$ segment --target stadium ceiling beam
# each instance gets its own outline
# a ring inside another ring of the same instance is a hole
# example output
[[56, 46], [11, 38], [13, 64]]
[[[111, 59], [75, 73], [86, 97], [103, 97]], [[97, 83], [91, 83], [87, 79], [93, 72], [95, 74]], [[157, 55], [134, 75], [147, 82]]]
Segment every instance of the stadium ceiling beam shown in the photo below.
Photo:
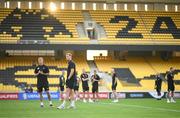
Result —
[[155, 51], [153, 50], [162, 51], [180, 51], [180, 46], [178, 45], [100, 45], [92, 44], [88, 45], [80, 44], [32, 44], [0, 44], [1, 49], [0, 50], [80, 50], [78, 51], [85, 50], [109, 50], [120, 51], [124, 50], [133, 51]]

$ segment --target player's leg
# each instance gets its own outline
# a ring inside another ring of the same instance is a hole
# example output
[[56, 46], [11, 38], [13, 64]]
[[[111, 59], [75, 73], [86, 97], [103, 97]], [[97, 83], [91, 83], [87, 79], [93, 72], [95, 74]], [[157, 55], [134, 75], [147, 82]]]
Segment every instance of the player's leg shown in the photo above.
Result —
[[86, 92], [83, 88], [83, 102], [86, 103], [87, 102], [86, 99]]
[[52, 104], [51, 95], [50, 97], [50, 92], [48, 91], [46, 91], [48, 98], [50, 107], [51, 106], [53, 106]]
[[77, 100], [81, 99], [80, 98], [79, 92], [79, 88], [78, 86], [77, 95]]
[[160, 96], [161, 98], [161, 91], [159, 87], [156, 88], [158, 98], [157, 99], [157, 100], [161, 100]]
[[47, 84], [44, 88], [48, 97], [50, 107], [51, 106], [53, 106], [52, 103], [51, 96], [49, 90], [49, 86]]
[[111, 102], [117, 102], [118, 101], [117, 98], [116, 89], [116, 85], [112, 85], [112, 89], [113, 97], [113, 101]]
[[166, 95], [167, 101], [167, 103], [170, 103], [170, 91], [169, 89]]
[[95, 89], [93, 85], [92, 89], [92, 93], [93, 97], [92, 100], [95, 101]]
[[167, 96], [166, 94], [167, 102], [168, 103], [170, 103], [171, 95], [171, 84], [168, 83]]
[[99, 99], [99, 94], [97, 89], [96, 94], [96, 101], [100, 100]]
[[37, 84], [37, 90], [39, 94], [40, 98], [40, 106], [43, 107], [44, 107], [43, 98], [42, 92], [43, 88], [43, 87]]
[[74, 91], [74, 92], [75, 95], [74, 95], [76, 102], [79, 98], [79, 92], [78, 91], [79, 87], [77, 86], [75, 86]]
[[43, 107], [44, 107], [43, 99], [42, 92], [43, 91], [39, 92], [40, 98], [40, 106]]
[[115, 89], [114, 88], [113, 93], [114, 98], [113, 102], [118, 102], [117, 93]]
[[177, 103], [176, 102], [174, 99], [174, 86], [172, 86], [171, 93], [171, 100], [169, 100], [173, 103]]
[[61, 89], [61, 91], [60, 100], [63, 101], [65, 96], [64, 94], [64, 90]]
[[97, 84], [95, 88], [96, 97], [96, 101], [100, 100], [99, 99], [99, 86]]
[[67, 108], [75, 108], [75, 93], [73, 89], [70, 89], [70, 98], [71, 102], [69, 107]]
[[63, 97], [64, 91], [62, 88], [62, 86], [59, 86], [60, 93], [59, 98], [60, 101], [63, 101]]
[[65, 102], [69, 100], [70, 92], [70, 88], [66, 88], [65, 95], [63, 101], [63, 102], [59, 107], [58, 105], [57, 109], [64, 109], [66, 104], [67, 103]]
[[87, 95], [87, 101], [88, 99], [91, 104], [93, 101], [90, 96], [90, 93], [88, 88]]
[[75, 93], [74, 98], [76, 101], [78, 98], [78, 91], [76, 90], [73, 92]]
[[47, 82], [43, 87], [48, 97], [50, 107], [51, 106], [53, 106], [52, 103], [50, 94], [49, 89], [49, 84]]

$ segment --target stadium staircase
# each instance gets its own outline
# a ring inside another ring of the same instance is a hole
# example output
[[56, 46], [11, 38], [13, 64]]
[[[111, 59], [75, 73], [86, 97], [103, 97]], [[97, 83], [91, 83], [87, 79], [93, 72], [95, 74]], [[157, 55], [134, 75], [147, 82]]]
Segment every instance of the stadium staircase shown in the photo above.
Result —
[[121, 83], [124, 83], [124, 85], [133, 85], [140, 86], [139, 81], [140, 80], [136, 79], [132, 72], [131, 72], [129, 68], [115, 68], [115, 71], [119, 80], [123, 82]]
[[92, 19], [88, 11], [82, 11], [82, 14], [85, 21], [92, 21]]
[[88, 64], [91, 71], [90, 73], [93, 73], [94, 70], [97, 70], [98, 72], [98, 69], [94, 61], [87, 61], [87, 65]]
[[103, 92], [107, 91], [105, 92], [109, 91], [107, 87], [107, 84], [111, 83], [111, 76], [107, 73], [99, 71], [94, 61], [87, 61], [88, 64], [91, 71], [90, 70], [90, 75], [92, 75], [94, 70], [97, 70], [98, 75], [100, 76], [102, 80], [101, 81], [100, 88], [99, 86], [100, 91], [105, 91]]
[[82, 14], [84, 19], [84, 23], [87, 22], [94, 24], [94, 28], [96, 33], [96, 35], [95, 39], [106, 38], [106, 33], [102, 25], [101, 25], [94, 20], [92, 18], [90, 13], [88, 12], [90, 11], [82, 11]]
[[78, 35], [80, 38], [84, 38], [84, 37], [88, 38], [84, 29], [84, 27], [83, 23], [78, 23], [76, 27], [78, 34]]

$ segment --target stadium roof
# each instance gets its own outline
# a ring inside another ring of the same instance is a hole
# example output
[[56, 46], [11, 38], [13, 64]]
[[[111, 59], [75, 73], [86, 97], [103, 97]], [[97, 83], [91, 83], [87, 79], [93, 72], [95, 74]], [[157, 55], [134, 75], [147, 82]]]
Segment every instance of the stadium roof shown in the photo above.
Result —
[[135, 3], [133, 2], [140, 3], [179, 3], [180, 5], [180, 0], [3, 0], [6, 1], [56, 1], [69, 2], [73, 2], [71, 1], [76, 2], [102, 2], [113, 3], [120, 2], [124, 2], [129, 3], [127, 2], [133, 3], [131, 2]]

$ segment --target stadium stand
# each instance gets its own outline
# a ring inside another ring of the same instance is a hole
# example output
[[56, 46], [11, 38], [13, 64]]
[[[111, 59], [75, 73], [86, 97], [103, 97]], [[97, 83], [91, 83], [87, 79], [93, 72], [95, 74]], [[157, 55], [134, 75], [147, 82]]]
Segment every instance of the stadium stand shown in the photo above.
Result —
[[[57, 10], [56, 12], [52, 12], [44, 9], [40, 10], [41, 9], [32, 9], [28, 10], [24, 9], [19, 9], [0, 9], [0, 22], [1, 20], [0, 29], [0, 40], [47, 40], [51, 42], [56, 41], [71, 40], [69, 41], [77, 40], [84, 41], [89, 40], [89, 38], [79, 38], [76, 27], [77, 23], [84, 23], [83, 18], [81, 10]], [[116, 39], [129, 40], [135, 39], [133, 40], [171, 40], [180, 39], [180, 25], [179, 12], [166, 12], [150, 11], [146, 12], [140, 11], [141, 12], [128, 11], [124, 11], [96, 10], [98, 11], [88, 10], [93, 20], [100, 24], [104, 27], [107, 37], [99, 40], [112, 40]]]
[[180, 13], [170, 12], [157, 12], [151, 11], [147, 12], [143, 12], [123, 11], [90, 11], [92, 18], [99, 23], [103, 25], [106, 31], [107, 35], [107, 39], [121, 39], [128, 39], [132, 40], [132, 38], [134, 39], [138, 39], [157, 40], [163, 40], [168, 39], [166, 40], [173, 39], [180, 39], [179, 35], [180, 31], [179, 28], [180, 24], [180, 20], [178, 19], [179, 15], [178, 14]]
[[[0, 73], [1, 75], [0, 80], [1, 86], [0, 90], [4, 92], [15, 91], [17, 92], [19, 90], [20, 92], [19, 86], [23, 84], [25, 85], [25, 86], [30, 84], [32, 85], [34, 90], [36, 90], [36, 78], [34, 75], [34, 66], [32, 66], [32, 62], [38, 57], [8, 57], [5, 59], [0, 59]], [[67, 62], [64, 60], [54, 60], [53, 58], [49, 57], [45, 57], [45, 61], [46, 65], [48, 65], [50, 69], [49, 84], [50, 82], [50, 90], [55, 91], [59, 90], [58, 89], [57, 87], [59, 83], [59, 79], [58, 78], [61, 73], [61, 69], [62, 70], [66, 69], [67, 65]], [[77, 64], [77, 71], [80, 73], [84, 67], [89, 72], [90, 70], [85, 59], [81, 58], [74, 58], [74, 60]]]
[[[129, 57], [125, 60], [122, 61], [113, 59], [101, 59], [103, 58], [98, 59], [97, 56], [95, 62], [100, 72], [101, 71], [106, 71], [107, 73], [111, 73], [110, 72], [113, 67], [116, 71], [119, 79], [118, 84], [117, 90], [120, 91], [137, 90], [148, 91], [152, 91], [154, 87], [154, 81], [155, 75], [158, 73], [162, 73], [160, 74], [165, 75], [171, 66], [172, 67], [179, 69], [180, 68], [179, 59], [180, 58], [173, 58], [168, 61], [164, 61], [161, 59], [157, 57]], [[176, 90], [180, 90], [179, 79], [180, 81], [180, 75], [179, 73], [175, 75]], [[166, 91], [167, 88], [166, 81], [164, 81], [162, 86], [162, 90], [165, 91]], [[110, 91], [111, 89], [111, 83], [107, 83], [107, 89], [108, 87]], [[136, 80], [136, 81], [134, 80], [135, 78]], [[140, 87], [139, 85], [140, 83]]]
[[[109, 57], [108, 58], [96, 57], [95, 63], [100, 71], [110, 73], [110, 72], [112, 68], [116, 68], [116, 72], [119, 73], [118, 78], [119, 78], [117, 90], [120, 91], [128, 91], [132, 90], [139, 91], [152, 91], [154, 88], [154, 75], [158, 72], [164, 74], [166, 73], [170, 66], [171, 67], [180, 68], [180, 64], [178, 63], [179, 59], [180, 58], [173, 58], [168, 61], [163, 61], [162, 59], [155, 57], [141, 58], [143, 57], [129, 57], [127, 60], [123, 61], [115, 60]], [[36, 78], [34, 75], [34, 67], [32, 66], [32, 62], [37, 58], [31, 57], [33, 58], [25, 57], [7, 57], [6, 59], [0, 60], [0, 73], [1, 75], [0, 80], [1, 84], [0, 86], [0, 90], [6, 92], [12, 91], [13, 92], [21, 91], [20, 87], [18, 86], [22, 85], [26, 86], [27, 85], [32, 85], [33, 89], [36, 90]], [[61, 73], [60, 69], [61, 70], [65, 69], [67, 64], [66, 60], [55, 60], [51, 57], [45, 57], [45, 61], [48, 66], [49, 66], [50, 70], [50, 74], [49, 78], [50, 88], [51, 91], [57, 91], [57, 88], [59, 81], [58, 77]], [[86, 68], [86, 69], [89, 73], [90, 69], [86, 61], [85, 62], [86, 59], [75, 57], [74, 61], [78, 64], [77, 69], [80, 75], [82, 68]], [[179, 85], [180, 78], [180, 74], [175, 75], [176, 90], [180, 90], [180, 83]], [[101, 84], [109, 90], [111, 90], [111, 82], [102, 81], [102, 83]], [[166, 83], [167, 82], [163, 81], [162, 91], [166, 91]], [[80, 86], [80, 91], [82, 91], [81, 84]]]
[[[58, 41], [62, 41], [69, 43], [75, 40], [80, 41], [76, 43], [81, 45], [81, 41], [89, 41], [89, 38], [79, 38], [76, 28], [77, 23], [83, 23], [83, 18], [81, 10], [57, 10], [56, 12], [52, 12], [44, 9], [19, 9], [0, 9], [0, 41], [5, 40], [13, 41], [24, 40], [32, 41], [35, 40], [48, 41], [52, 43]], [[101, 41], [111, 41], [107, 44], [117, 44], [116, 41], [123, 40], [129, 45], [129, 40], [134, 41], [134, 46], [141, 40], [147, 41], [146, 40], [160, 41], [165, 42], [171, 40], [175, 41], [175, 44], [180, 43], [180, 17], [179, 12], [167, 12], [149, 11], [147, 12], [139, 11], [138, 12], [132, 11], [90, 10], [86, 10], [91, 14], [92, 19], [104, 27], [107, 37], [107, 38], [98, 39]], [[154, 83], [153, 77], [157, 72], [165, 74], [170, 67], [180, 68], [179, 62], [179, 58], [173, 58], [168, 61], [163, 61], [159, 58], [155, 57], [128, 57], [126, 61], [115, 60], [110, 57], [100, 57], [96, 56], [95, 59], [95, 63], [100, 71], [110, 73], [111, 68], [115, 68], [119, 75], [118, 87], [118, 91], [129, 90], [144, 90], [148, 91], [153, 89]], [[0, 90], [7, 92], [10, 91], [19, 91], [18, 84], [32, 84], [35, 88], [36, 80], [33, 74], [32, 62], [35, 58], [23, 57], [8, 57], [4, 59], [0, 59], [0, 75], [2, 75], [0, 79], [1, 83], [0, 86]], [[56, 60], [52, 57], [45, 57], [45, 62], [50, 68], [51, 75], [49, 79], [51, 86], [50, 90], [57, 91], [57, 83], [59, 83], [58, 76], [60, 74], [60, 70], [66, 68], [66, 62], [64, 59], [60, 60]], [[80, 73], [83, 67], [89, 72], [90, 70], [85, 58], [75, 57], [74, 61], [78, 64], [77, 69]], [[180, 90], [180, 74], [175, 75], [175, 82], [178, 90]], [[106, 85], [110, 91], [112, 86], [104, 81], [103, 80], [105, 87]], [[166, 84], [167, 83], [163, 82], [163, 90], [166, 90]], [[168, 46], [171, 43], [167, 42]]]

